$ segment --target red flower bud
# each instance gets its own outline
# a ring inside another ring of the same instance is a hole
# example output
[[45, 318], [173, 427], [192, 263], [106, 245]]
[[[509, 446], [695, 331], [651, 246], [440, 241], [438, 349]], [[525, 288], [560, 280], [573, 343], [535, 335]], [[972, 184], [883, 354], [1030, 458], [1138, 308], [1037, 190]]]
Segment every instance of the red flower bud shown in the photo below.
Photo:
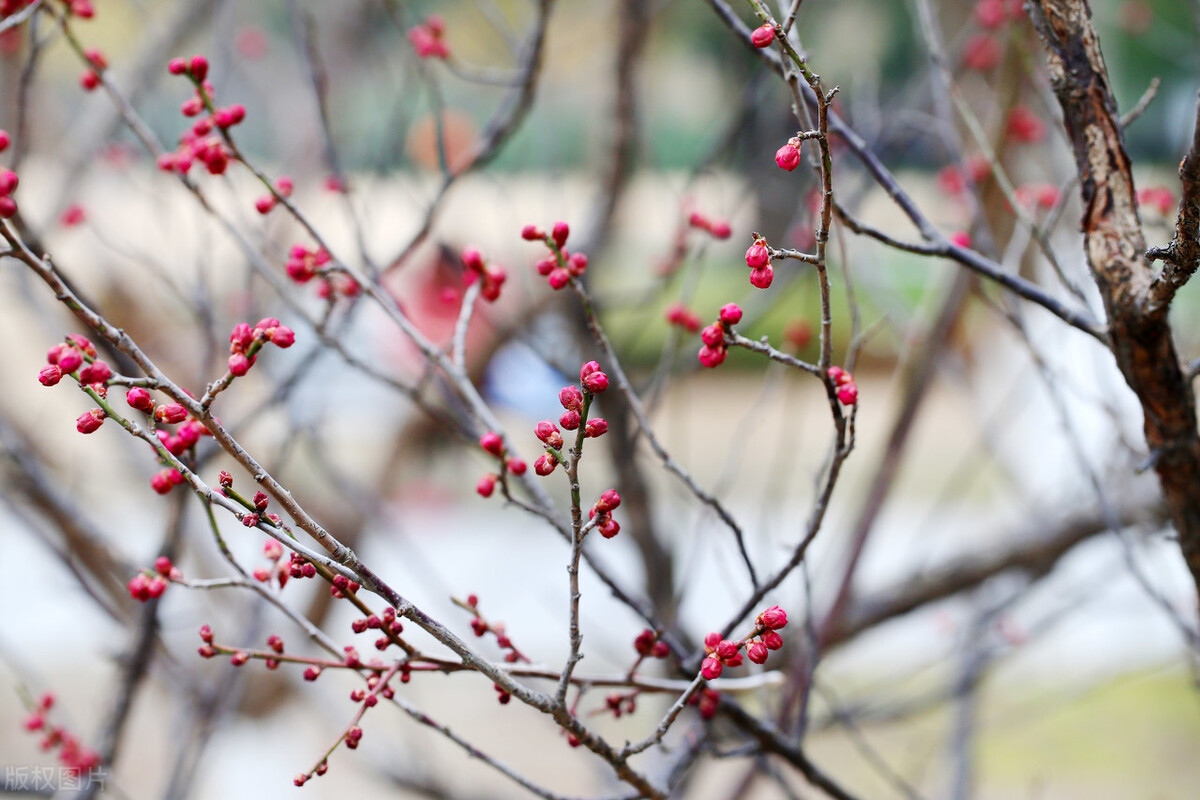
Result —
[[476, 488], [476, 492], [481, 496], [485, 498], [489, 497], [493, 494], [497, 480], [495, 475], [488, 474], [479, 479]]
[[760, 642], [753, 642], [747, 648], [747, 655], [751, 661], [757, 664], [761, 664], [765, 663], [768, 657], [768, 650], [764, 644]]
[[721, 323], [730, 326], [735, 325], [739, 323], [743, 315], [742, 309], [736, 303], [728, 303], [720, 309], [719, 316]]
[[774, 41], [775, 35], [774, 28], [769, 24], [764, 24], [753, 31], [751, 35], [751, 41], [755, 47], [762, 48], [766, 48]]
[[551, 236], [559, 248], [563, 247], [569, 235], [569, 227], [566, 222], [560, 221], [555, 223], [552, 230]]
[[181, 404], [175, 403], [170, 403], [158, 406], [155, 410], [154, 417], [157, 422], [172, 424], [181, 422], [188, 416], [188, 412]]
[[62, 371], [59, 366], [52, 364], [45, 367], [39, 372], [38, 379], [41, 384], [48, 387], [53, 386], [59, 383], [62, 377]]
[[702, 676], [707, 680], [713, 680], [719, 677], [722, 673], [723, 669], [723, 665], [720, 659], [713, 656], [711, 656], [703, 660], [701, 672]]
[[758, 620], [764, 627], [774, 631], [786, 627], [788, 621], [786, 612], [780, 607], [776, 605], [769, 608], [759, 615]]
[[775, 155], [775, 161], [780, 168], [786, 171], [792, 171], [799, 165], [801, 158], [800, 148], [790, 142], [788, 142], [778, 149]]
[[552, 473], [557, 466], [558, 461], [548, 454], [544, 454], [535, 461], [534, 469], [536, 474], [543, 477]]
[[706, 367], [710, 368], [714, 368], [720, 365], [726, 359], [726, 351], [725, 347], [715, 348], [706, 345], [699, 350], [698, 358], [701, 364]]
[[757, 269], [767, 266], [770, 262], [770, 255], [764, 240], [759, 239], [747, 249], [745, 256], [745, 261], [748, 267], [752, 269]]
[[764, 633], [761, 638], [764, 645], [768, 650], [778, 650], [782, 648], [783, 642], [781, 635], [772, 630]]
[[606, 420], [602, 418], [596, 418], [588, 421], [585, 426], [585, 437], [596, 438], [607, 432], [608, 428], [608, 424]]
[[489, 431], [483, 434], [478, 442], [484, 451], [498, 457], [502, 456], [504, 449], [503, 441], [497, 433]]
[[751, 284], [757, 288], [764, 289], [768, 288], [773, 281], [774, 273], [773, 269], [770, 265], [760, 268], [751, 270], [750, 277]]
[[126, 402], [130, 407], [140, 411], [147, 412], [151, 411], [154, 406], [153, 401], [149, 393], [146, 389], [139, 387], [133, 387], [126, 392]]
[[103, 409], [95, 408], [79, 416], [76, 421], [77, 431], [83, 434], [89, 434], [94, 432], [100, 428], [106, 415]]
[[576, 386], [567, 386], [560, 390], [558, 397], [563, 407], [568, 410], [578, 411], [582, 409], [583, 397], [581, 390]]

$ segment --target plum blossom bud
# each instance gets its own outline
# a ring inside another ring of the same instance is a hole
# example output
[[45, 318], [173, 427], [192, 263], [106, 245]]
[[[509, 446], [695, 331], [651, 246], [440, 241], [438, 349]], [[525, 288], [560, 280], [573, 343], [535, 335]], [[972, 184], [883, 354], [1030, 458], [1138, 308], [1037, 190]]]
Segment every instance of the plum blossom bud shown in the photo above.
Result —
[[94, 432], [100, 428], [106, 415], [103, 409], [95, 408], [79, 416], [76, 421], [77, 432], [84, 434], [89, 434]]
[[598, 394], [603, 392], [608, 388], [609, 382], [608, 376], [603, 372], [598, 370], [581, 377], [584, 388], [593, 393]]
[[503, 441], [497, 433], [489, 431], [483, 434], [478, 442], [484, 451], [498, 457], [502, 456], [504, 449]]
[[579, 412], [574, 410], [569, 410], [563, 412], [559, 419], [559, 423], [562, 428], [566, 430], [573, 431], [578, 429], [582, 421]]
[[774, 271], [770, 264], [761, 268], [752, 269], [750, 273], [750, 281], [753, 286], [760, 289], [765, 289], [769, 287], [773, 281]]
[[719, 677], [722, 673], [723, 669], [723, 665], [720, 659], [714, 656], [710, 656], [703, 661], [701, 672], [702, 676], [707, 680], [713, 680]]
[[747, 655], [750, 660], [756, 664], [761, 664], [765, 663], [768, 657], [768, 650], [764, 644], [760, 642], [753, 642], [747, 648]]
[[535, 425], [535, 434], [539, 440], [548, 445], [557, 449], [563, 447], [563, 439], [557, 426], [549, 420], [544, 420]]
[[610, 517], [606, 517], [597, 524], [597, 528], [602, 536], [607, 539], [611, 539], [619, 533], [620, 529], [620, 524]]
[[596, 418], [588, 421], [585, 426], [585, 437], [592, 438], [596, 438], [607, 432], [608, 428], [608, 424], [606, 420], [602, 418]]
[[724, 330], [718, 325], [714, 324], [705, 327], [701, 332], [701, 340], [706, 346], [715, 348], [724, 346]]
[[769, 630], [762, 635], [762, 641], [765, 647], [769, 650], [778, 650], [782, 648], [783, 642], [781, 635], [775, 631]]
[[719, 316], [720, 322], [728, 326], [735, 325], [739, 323], [743, 315], [742, 309], [736, 303], [728, 303], [720, 309]]
[[544, 239], [546, 235], [543, 230], [531, 224], [523, 227], [521, 235], [525, 241], [538, 241]]
[[569, 227], [566, 222], [560, 221], [555, 223], [552, 230], [551, 236], [559, 248], [563, 247], [569, 236]]
[[170, 403], [158, 406], [155, 410], [154, 417], [157, 422], [172, 424], [181, 422], [188, 416], [188, 412], [181, 404], [175, 403]]
[[71, 373], [77, 370], [83, 363], [83, 357], [79, 350], [69, 347], [63, 350], [57, 359], [57, 366], [61, 369], [64, 374]]
[[738, 654], [739, 648], [738, 643], [730, 640], [723, 640], [718, 643], [716, 650], [717, 656], [724, 660], [732, 659]]
[[714, 368], [720, 365], [725, 360], [727, 351], [724, 347], [718, 348], [710, 347], [706, 345], [700, 349], [698, 355], [700, 363], [704, 366], [710, 368]]
[[558, 462], [549, 454], [544, 454], [535, 461], [534, 469], [536, 474], [543, 477], [552, 473], [557, 466]]
[[485, 498], [489, 497], [493, 494], [496, 484], [496, 476], [493, 474], [487, 474], [480, 478], [476, 487], [476, 492], [481, 496]]
[[710, 632], [704, 639], [705, 646], [710, 650], [715, 650], [722, 640], [722, 638], [720, 634], [716, 632]]
[[570, 410], [577, 411], [581, 410], [584, 398], [580, 389], [576, 386], [567, 386], [560, 390], [559, 395], [560, 402], [565, 409]]
[[277, 325], [274, 330], [271, 336], [271, 342], [282, 349], [290, 348], [295, 340], [295, 335], [293, 330], [285, 326]]
[[770, 261], [770, 255], [764, 239], [757, 239], [747, 250], [745, 256], [745, 261], [748, 267], [752, 269], [758, 269], [769, 265]]
[[857, 385], [852, 382], [841, 385], [837, 389], [837, 395], [839, 402], [848, 406], [856, 404], [858, 395]]
[[634, 648], [637, 653], [642, 656], [647, 656], [651, 654], [652, 649], [657, 637], [654, 631], [650, 629], [645, 629], [634, 639]]
[[133, 409], [145, 412], [150, 412], [154, 406], [153, 401], [149, 393], [146, 389], [139, 387], [133, 387], [126, 392], [126, 403]]
[[220, 471], [218, 478], [219, 485], [225, 488], [229, 488], [232, 487], [233, 481], [231, 474], [226, 471]]
[[753, 31], [751, 35], [751, 41], [755, 47], [762, 48], [766, 48], [774, 41], [775, 35], [774, 28], [769, 24], [764, 24]]
[[111, 368], [103, 360], [97, 359], [90, 364], [84, 367], [80, 371], [79, 378], [80, 382], [86, 384], [103, 383], [109, 379], [112, 375]]
[[559, 290], [565, 287], [570, 281], [570, 272], [562, 268], [555, 268], [547, 275], [548, 284], [555, 290]]
[[617, 491], [612, 489], [603, 492], [595, 507], [598, 512], [607, 512], [616, 509], [621, 504], [621, 498]]
[[760, 614], [758, 618], [759, 622], [766, 628], [772, 630], [778, 630], [786, 627], [788, 621], [786, 612], [780, 607], [776, 605], [769, 608]]
[[151, 478], [150, 483], [151, 487], [157, 494], [164, 495], [170, 492], [174, 485], [171, 481], [167, 471], [164, 470], [157, 473]]
[[523, 460], [515, 458], [509, 458], [506, 462], [506, 468], [512, 473], [519, 476], [524, 474], [527, 470], [527, 464]]
[[775, 155], [775, 161], [780, 168], [786, 171], [792, 171], [799, 165], [801, 158], [800, 149], [793, 142], [788, 142], [778, 149]]
[[244, 376], [248, 371], [252, 363], [248, 357], [241, 353], [235, 353], [228, 358], [228, 367], [229, 371], [232, 375], [237, 377]]
[[232, 347], [243, 351], [251, 345], [253, 341], [253, 331], [247, 323], [240, 323], [233, 328], [230, 337], [230, 342]]
[[45, 367], [39, 372], [38, 379], [41, 384], [48, 387], [53, 386], [59, 383], [62, 377], [62, 370], [56, 365], [52, 364]]

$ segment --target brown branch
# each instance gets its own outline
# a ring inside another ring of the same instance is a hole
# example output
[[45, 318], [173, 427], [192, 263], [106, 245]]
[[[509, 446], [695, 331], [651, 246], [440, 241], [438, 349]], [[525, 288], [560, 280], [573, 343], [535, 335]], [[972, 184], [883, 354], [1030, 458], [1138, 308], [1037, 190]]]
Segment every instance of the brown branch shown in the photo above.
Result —
[[1078, 168], [1083, 211], [1082, 224], [1086, 256], [1110, 320], [1110, 344], [1124, 378], [1136, 394], [1144, 413], [1144, 433], [1187, 564], [1200, 591], [1200, 438], [1197, 434], [1195, 399], [1175, 348], [1167, 316], [1169, 302], [1157, 303], [1153, 268], [1142, 255], [1146, 248], [1135, 201], [1130, 159], [1125, 149], [1115, 103], [1087, 0], [1041, 0], [1031, 4], [1032, 19], [1047, 48], [1049, 77], [1060, 104]]
[[1198, 98], [1192, 143], [1179, 168], [1182, 192], [1174, 237], [1166, 247], [1151, 248], [1146, 254], [1150, 260], [1164, 260], [1162, 272], [1152, 286], [1152, 304], [1167, 309], [1176, 291], [1187, 282], [1200, 264], [1200, 98]]

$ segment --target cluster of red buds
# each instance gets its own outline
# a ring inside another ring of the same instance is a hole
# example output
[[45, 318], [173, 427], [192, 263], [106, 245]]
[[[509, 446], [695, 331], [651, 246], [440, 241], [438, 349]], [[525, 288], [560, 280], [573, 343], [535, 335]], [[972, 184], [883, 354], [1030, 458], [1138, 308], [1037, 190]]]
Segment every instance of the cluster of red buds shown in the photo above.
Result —
[[[603, 392], [608, 388], [609, 380], [596, 361], [589, 361], [580, 368], [580, 385], [565, 386], [559, 393], [559, 401], [565, 410], [558, 420], [563, 429], [574, 431], [583, 426], [583, 438], [597, 438], [608, 431], [608, 422], [602, 418], [586, 419], [586, 414], [595, 395]], [[549, 420], [544, 420], [535, 425], [535, 434], [546, 448], [546, 452], [535, 461], [534, 470], [540, 476], [546, 476], [552, 473], [563, 458], [560, 452], [565, 443], [559, 427]]]
[[610, 513], [620, 505], [621, 499], [618, 493], [614, 489], [603, 492], [600, 498], [589, 511], [589, 518], [595, 521], [596, 528], [604, 538], [612, 538], [620, 532], [620, 525], [612, 517]]
[[1016, 197], [1019, 204], [1028, 209], [1038, 208], [1048, 210], [1057, 206], [1061, 198], [1061, 192], [1055, 184], [1042, 182], [1022, 185], [1016, 189]]
[[[83, 385], [98, 385], [101, 389], [112, 375], [111, 370], [105, 362], [97, 358], [97, 350], [87, 338], [79, 334], [72, 334], [67, 337], [66, 342], [54, 345], [48, 350], [46, 358], [48, 365], [39, 372], [38, 379], [44, 386], [53, 386], [60, 382], [64, 375], [72, 375]], [[78, 370], [78, 376], [73, 374]]]
[[834, 382], [838, 400], [844, 405], [850, 406], [856, 404], [858, 396], [858, 391], [852, 374], [837, 366], [831, 366], [828, 370], [829, 379]]
[[[18, 209], [15, 199], [11, 196], [19, 184], [19, 178], [14, 171], [7, 169], [0, 169], [0, 218], [10, 218], [15, 215]], [[7, 131], [0, 129], [0, 153], [5, 150], [11, 145], [11, 138]]]
[[671, 652], [669, 645], [660, 639], [656, 631], [649, 629], [644, 629], [634, 640], [633, 646], [640, 658], [652, 657], [660, 659], [668, 658]]
[[288, 573], [291, 578], [301, 579], [302, 578], [315, 578], [317, 574], [316, 566], [298, 553], [291, 552], [288, 567]]
[[999, 65], [1003, 52], [1001, 40], [994, 34], [1010, 20], [1017, 20], [1025, 16], [1021, 0], [979, 0], [974, 9], [975, 22], [984, 30], [971, 36], [965, 41], [963, 63], [966, 68], [979, 71], [990, 71]]
[[750, 270], [750, 283], [757, 288], [764, 289], [769, 287], [773, 281], [774, 271], [770, 263], [771, 255], [765, 239], [761, 237], [756, 237], [755, 242], [746, 250], [745, 261]]
[[742, 310], [737, 304], [729, 303], [722, 307], [718, 316], [718, 321], [704, 328], [701, 332], [701, 338], [703, 345], [699, 351], [698, 356], [700, 362], [704, 367], [715, 368], [725, 361], [727, 353], [727, 346], [725, 342], [725, 335], [742, 319]]
[[[182, 103], [181, 112], [185, 117], [198, 117], [192, 127], [181, 136], [179, 146], [175, 152], [162, 154], [158, 160], [159, 169], [187, 173], [195, 161], [201, 161], [212, 175], [223, 174], [228, 165], [231, 155], [220, 135], [214, 135], [214, 130], [224, 131], [242, 122], [245, 117], [245, 107], [239, 104], [218, 108], [213, 103], [214, 91], [212, 84], [206, 79], [209, 67], [207, 59], [198, 54], [189, 60], [178, 58], [170, 60], [167, 71], [173, 75], [183, 75], [189, 78], [195, 86], [195, 95]], [[202, 115], [207, 110], [212, 113]]]
[[[459, 600], [453, 601], [458, 605], [472, 614], [471, 627], [475, 636], [482, 637], [490, 633], [495, 636], [497, 645], [507, 651], [504, 656], [504, 660], [509, 663], [515, 663], [520, 662], [529, 663], [530, 659], [520, 651], [507, 635], [505, 625], [500, 622], [489, 622], [483, 617], [478, 608], [479, 599], [477, 595], [470, 593], [465, 603]], [[497, 686], [497, 691], [502, 693], [501, 703], [509, 702], [502, 697], [508, 695], [502, 688]]]
[[[273, 194], [268, 194], [259, 197], [255, 202], [255, 207], [259, 214], [266, 215], [277, 205], [277, 197]], [[278, 193], [278, 195], [286, 198], [291, 196], [294, 189], [294, 182], [289, 176], [282, 176], [275, 181], [275, 189]]]
[[438, 15], [429, 15], [423, 24], [415, 26], [409, 30], [407, 35], [418, 56], [423, 59], [432, 58], [447, 59], [451, 55], [448, 46], [444, 40], [445, 27], [444, 20]]
[[86, 91], [90, 92], [97, 88], [101, 82], [100, 74], [107, 69], [108, 63], [102, 52], [96, 49], [87, 49], [84, 54], [89, 66], [85, 69], [80, 78], [80, 85]]
[[29, 733], [40, 732], [44, 735], [40, 745], [42, 750], [49, 751], [58, 748], [57, 756], [60, 763], [70, 774], [77, 776], [84, 772], [96, 769], [101, 766], [101, 757], [99, 753], [83, 746], [76, 737], [63, 727], [51, 725], [47, 719], [48, 713], [54, 705], [55, 697], [48, 692], [40, 700], [36, 708], [24, 721], [23, 726]]
[[476, 248], [468, 248], [463, 250], [461, 257], [463, 265], [466, 269], [465, 278], [466, 283], [470, 285], [477, 281], [481, 281], [481, 295], [486, 301], [493, 302], [498, 298], [507, 276], [505, 269], [498, 264], [486, 262], [481, 253]]
[[724, 220], [712, 220], [699, 212], [693, 212], [689, 215], [688, 222], [688, 226], [706, 231], [715, 238], [721, 240], [727, 239], [731, 236], [732, 230], [730, 224]]
[[[490, 431], [485, 433], [480, 437], [479, 444], [483, 450], [499, 459], [503, 470], [516, 475], [523, 475], [527, 469], [526, 463], [521, 459], [508, 456], [501, 435]], [[490, 473], [483, 476], [477, 483], [476, 490], [482, 497], [490, 497], [493, 493], [500, 476], [494, 473]]]
[[701, 320], [699, 316], [681, 303], [676, 302], [668, 306], [664, 313], [665, 319], [669, 324], [680, 327], [691, 333], [697, 332], [701, 326]]
[[364, 618], [355, 619], [351, 624], [351, 628], [356, 634], [363, 633], [368, 630], [380, 630], [381, 634], [374, 643], [375, 648], [380, 651], [386, 650], [393, 642], [392, 638], [388, 635], [399, 636], [403, 631], [404, 627], [401, 620], [397, 618], [395, 611], [392, 607], [386, 606], [381, 615], [371, 614]]
[[782, 169], [786, 171], [792, 171], [800, 164], [801, 158], [801, 153], [802, 139], [798, 137], [792, 137], [782, 146], [777, 151], [775, 155], [775, 162]]
[[310, 280], [326, 265], [331, 261], [331, 255], [323, 248], [307, 249], [302, 245], [298, 244], [291, 247], [285, 269], [289, 277], [297, 283], [304, 283]]
[[[273, 539], [268, 539], [264, 544], [262, 550], [263, 556], [267, 559], [269, 566], [256, 567], [251, 574], [258, 582], [267, 583], [274, 577], [281, 589], [285, 585], [290, 577], [290, 564], [285, 564], [283, 559], [284, 549], [280, 543]], [[256, 492], [255, 499], [257, 507], [258, 494]]]
[[246, 323], [239, 323], [232, 331], [230, 337], [230, 356], [228, 360], [229, 372], [234, 376], [244, 376], [255, 361], [258, 351], [268, 342], [286, 350], [296, 341], [294, 332], [274, 318], [263, 318], [252, 328]]
[[582, 253], [571, 253], [564, 247], [569, 235], [569, 226], [565, 221], [555, 222], [549, 234], [534, 225], [526, 225], [522, 230], [521, 237], [527, 241], [543, 241], [551, 251], [548, 255], [536, 263], [535, 268], [539, 274], [545, 276], [550, 287], [555, 290], [560, 290], [569, 284], [572, 278], [580, 276], [586, 271], [588, 264], [587, 256]]
[[940, 170], [937, 176], [937, 185], [948, 196], [955, 197], [965, 192], [968, 187], [968, 181], [971, 185], [978, 186], [988, 179], [992, 172], [992, 168], [987, 158], [980, 155], [976, 155], [966, 159], [964, 165], [965, 171], [954, 165], [947, 166]]
[[356, 595], [361, 586], [358, 582], [354, 581], [339, 573], [334, 575], [331, 582], [330, 591], [331, 596], [337, 599], [341, 599], [348, 595]]
[[788, 621], [786, 612], [778, 606], [772, 606], [758, 615], [754, 632], [749, 636], [739, 641], [721, 639], [720, 633], [710, 633], [705, 639], [705, 648], [707, 655], [702, 664], [701, 673], [706, 680], [714, 680], [722, 674], [724, 668], [741, 666], [743, 662], [741, 650], [746, 649], [746, 656], [753, 662], [760, 665], [766, 662], [770, 651], [780, 649], [783, 645], [783, 640], [777, 631], [785, 627]]
[[1176, 198], [1170, 189], [1162, 186], [1139, 189], [1136, 192], [1136, 199], [1139, 206], [1153, 208], [1162, 216], [1167, 216], [1176, 207]]
[[328, 299], [333, 296], [356, 297], [361, 293], [361, 285], [353, 276], [345, 272], [338, 271], [329, 273], [316, 282], [316, 295], [322, 299]]
[[775, 30], [773, 25], [766, 23], [755, 29], [751, 34], [751, 41], [754, 46], [760, 48], [766, 48], [775, 40]]
[[165, 591], [169, 581], [182, 579], [182, 575], [178, 568], [174, 566], [169, 558], [165, 556], [161, 556], [156, 559], [153, 571], [143, 570], [133, 577], [127, 584], [127, 588], [131, 597], [141, 602], [160, 597]]

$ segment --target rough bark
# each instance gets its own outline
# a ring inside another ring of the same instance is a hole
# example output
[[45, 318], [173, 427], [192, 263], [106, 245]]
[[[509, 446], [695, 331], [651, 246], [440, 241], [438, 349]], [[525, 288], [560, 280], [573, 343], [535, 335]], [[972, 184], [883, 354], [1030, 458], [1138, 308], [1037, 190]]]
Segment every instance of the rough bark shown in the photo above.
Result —
[[1079, 171], [1083, 210], [1082, 227], [1087, 261], [1103, 299], [1109, 322], [1109, 343], [1124, 378], [1135, 393], [1143, 409], [1145, 437], [1185, 559], [1200, 593], [1200, 438], [1197, 434], [1194, 394], [1176, 352], [1168, 319], [1168, 305], [1153, 302], [1156, 273], [1145, 255], [1145, 240], [1136, 206], [1130, 161], [1124, 145], [1114, 99], [1087, 0], [1038, 0], [1029, 4], [1033, 21], [1047, 48], [1050, 80], [1058, 98]]

